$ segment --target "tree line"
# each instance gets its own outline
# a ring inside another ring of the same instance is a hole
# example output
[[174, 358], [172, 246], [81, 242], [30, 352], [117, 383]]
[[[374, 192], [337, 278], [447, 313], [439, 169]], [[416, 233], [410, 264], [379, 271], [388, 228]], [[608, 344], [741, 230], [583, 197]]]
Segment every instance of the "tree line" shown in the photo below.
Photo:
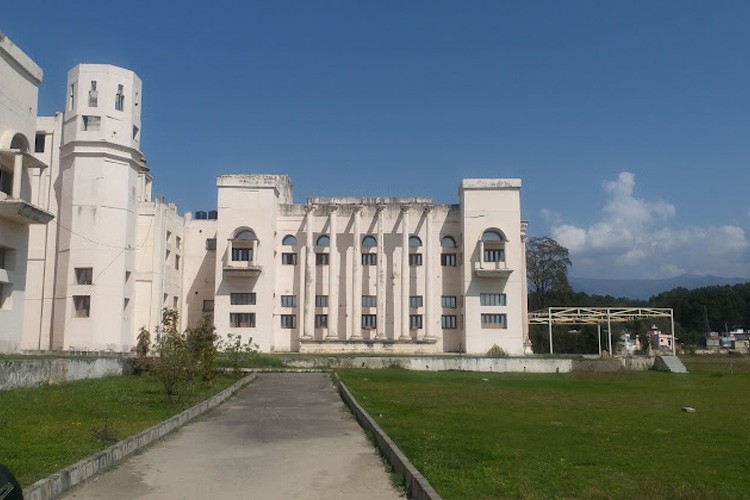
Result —
[[[705, 344], [705, 335], [708, 330], [722, 332], [728, 329], [750, 326], [750, 283], [727, 286], [713, 286], [689, 290], [681, 287], [655, 295], [645, 301], [608, 295], [599, 295], [573, 291], [569, 284], [567, 274], [571, 263], [568, 250], [550, 237], [534, 237], [527, 241], [527, 275], [529, 290], [529, 310], [545, 309], [551, 307], [639, 307], [672, 308], [674, 312], [675, 332], [679, 343], [689, 346], [701, 346]], [[555, 351], [571, 353], [598, 352], [598, 342], [595, 326], [579, 327], [556, 327], [562, 334], [555, 339]], [[547, 352], [549, 346], [547, 328], [531, 328], [530, 334], [535, 352]], [[635, 334], [643, 334], [655, 321], [639, 321], [619, 326]], [[668, 331], [670, 326], [658, 324], [659, 328]]]

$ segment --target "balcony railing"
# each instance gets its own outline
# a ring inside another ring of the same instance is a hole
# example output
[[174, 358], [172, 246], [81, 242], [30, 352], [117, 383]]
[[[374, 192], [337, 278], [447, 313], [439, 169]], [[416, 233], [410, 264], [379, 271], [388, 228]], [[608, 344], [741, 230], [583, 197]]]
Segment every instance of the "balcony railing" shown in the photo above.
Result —
[[509, 268], [506, 261], [496, 261], [492, 262], [482, 261], [476, 261], [474, 264], [474, 272], [477, 277], [482, 277], [506, 278], [511, 274], [513, 270]]
[[258, 276], [262, 271], [262, 266], [258, 265], [253, 261], [241, 260], [226, 260], [223, 267], [224, 273], [228, 275], [243, 276]]

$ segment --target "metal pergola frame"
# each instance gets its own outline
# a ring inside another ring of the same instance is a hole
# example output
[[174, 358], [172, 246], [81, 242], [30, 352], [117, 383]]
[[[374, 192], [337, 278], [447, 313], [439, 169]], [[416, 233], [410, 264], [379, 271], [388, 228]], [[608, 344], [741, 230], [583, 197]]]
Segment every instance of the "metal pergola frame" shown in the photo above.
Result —
[[528, 315], [529, 325], [536, 324], [547, 324], [549, 331], [549, 352], [553, 355], [552, 325], [576, 325], [597, 324], [599, 337], [599, 354], [602, 354], [601, 337], [601, 327], [602, 323], [607, 323], [609, 353], [612, 354], [612, 334], [611, 327], [612, 323], [621, 323], [629, 321], [651, 318], [670, 318], [672, 341], [672, 355], [676, 354], [676, 339], [674, 329], [674, 317], [672, 308], [631, 308], [573, 307], [551, 307], [545, 310], [532, 311]]

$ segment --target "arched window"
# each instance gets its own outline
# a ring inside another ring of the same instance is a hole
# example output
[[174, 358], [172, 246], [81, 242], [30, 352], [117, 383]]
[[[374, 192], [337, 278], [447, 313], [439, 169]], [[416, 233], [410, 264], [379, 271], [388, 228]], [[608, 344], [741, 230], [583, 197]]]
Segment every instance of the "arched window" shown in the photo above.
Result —
[[377, 245], [377, 240], [372, 235], [368, 235], [363, 238], [362, 242], [362, 246], [366, 248], [370, 248], [378, 246]]
[[319, 236], [316, 242], [316, 245], [322, 247], [329, 247], [330, 245], [330, 237], [324, 234]]
[[503, 242], [507, 241], [507, 239], [502, 231], [495, 229], [488, 229], [483, 233], [482, 238], [482, 242]]
[[418, 248], [422, 246], [422, 242], [420, 238], [417, 236], [410, 236], [409, 239], [409, 247], [412, 248]]
[[293, 246], [297, 245], [298, 242], [296, 237], [292, 235], [287, 235], [283, 238], [282, 243], [282, 245], [286, 245]]
[[10, 148], [13, 149], [18, 149], [24, 152], [29, 152], [29, 143], [27, 139], [24, 135], [20, 133], [16, 133], [12, 138]]
[[237, 241], [254, 241], [258, 239], [255, 234], [252, 230], [246, 229], [239, 232], [235, 235], [233, 239]]
[[441, 240], [441, 247], [444, 248], [456, 248], [456, 242], [454, 238], [450, 236], [444, 236]]

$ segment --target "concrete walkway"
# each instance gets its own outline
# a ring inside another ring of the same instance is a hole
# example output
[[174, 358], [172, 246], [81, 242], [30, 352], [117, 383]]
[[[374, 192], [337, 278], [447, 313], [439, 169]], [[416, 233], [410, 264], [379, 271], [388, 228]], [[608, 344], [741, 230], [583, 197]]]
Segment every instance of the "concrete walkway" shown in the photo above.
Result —
[[168, 438], [76, 490], [64, 498], [89, 499], [243, 499], [247, 498], [270, 499], [396, 499], [400, 495], [391, 485], [383, 464], [361, 429], [345, 408], [326, 373], [274, 373], [259, 375], [256, 380], [219, 408], [196, 422], [189, 424]]

